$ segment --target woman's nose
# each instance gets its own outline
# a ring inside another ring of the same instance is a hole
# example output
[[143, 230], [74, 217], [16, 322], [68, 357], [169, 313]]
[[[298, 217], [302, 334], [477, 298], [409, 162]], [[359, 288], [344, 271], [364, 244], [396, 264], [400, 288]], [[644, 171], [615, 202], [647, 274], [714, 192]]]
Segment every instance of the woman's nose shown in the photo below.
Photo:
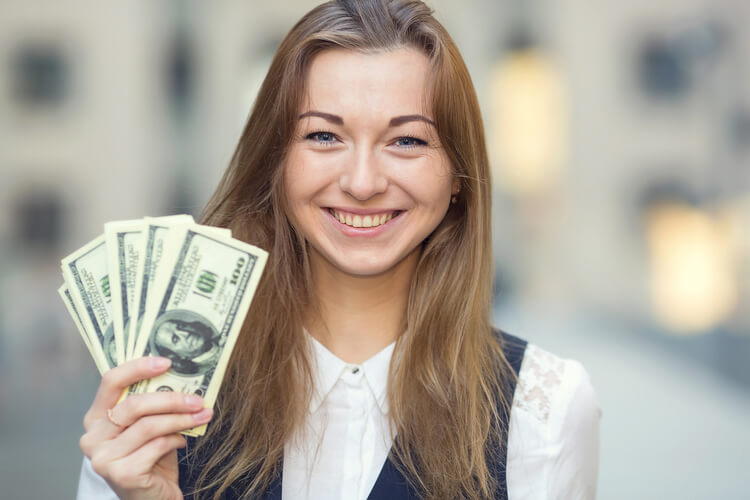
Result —
[[343, 170], [339, 179], [340, 188], [359, 201], [365, 201], [380, 193], [384, 192], [387, 187], [388, 183], [377, 158], [374, 152], [369, 150], [361, 150], [357, 151], [352, 159]]

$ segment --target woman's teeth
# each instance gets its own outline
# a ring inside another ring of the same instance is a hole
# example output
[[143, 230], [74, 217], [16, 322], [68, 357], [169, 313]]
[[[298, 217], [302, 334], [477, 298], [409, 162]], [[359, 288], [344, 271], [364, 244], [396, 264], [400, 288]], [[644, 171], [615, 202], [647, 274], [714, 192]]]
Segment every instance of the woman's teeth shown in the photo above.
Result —
[[340, 212], [329, 209], [329, 212], [340, 222], [349, 226], [357, 228], [365, 227], [364, 228], [376, 227], [385, 223], [393, 218], [395, 212], [367, 215], [363, 216]]

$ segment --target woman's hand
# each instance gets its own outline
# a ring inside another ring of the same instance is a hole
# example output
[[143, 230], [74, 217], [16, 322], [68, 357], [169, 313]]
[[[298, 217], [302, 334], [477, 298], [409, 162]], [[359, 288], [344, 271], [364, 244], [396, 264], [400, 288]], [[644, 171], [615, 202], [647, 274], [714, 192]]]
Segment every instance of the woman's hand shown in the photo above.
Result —
[[121, 499], [182, 499], [178, 481], [177, 449], [185, 446], [186, 440], [179, 432], [209, 422], [213, 410], [203, 408], [203, 398], [176, 392], [159, 392], [133, 395], [116, 404], [124, 389], [134, 383], [164, 373], [170, 365], [169, 359], [157, 357], [143, 357], [125, 363], [108, 371], [104, 374], [94, 401], [83, 419], [85, 433], [80, 440], [80, 446], [84, 454], [90, 459], [94, 471], [104, 478]]

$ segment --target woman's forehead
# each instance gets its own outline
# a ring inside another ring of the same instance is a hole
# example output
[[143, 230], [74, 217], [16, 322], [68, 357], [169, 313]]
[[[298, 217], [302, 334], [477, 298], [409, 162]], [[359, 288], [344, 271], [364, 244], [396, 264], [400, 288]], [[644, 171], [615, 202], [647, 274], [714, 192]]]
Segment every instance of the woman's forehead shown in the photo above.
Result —
[[331, 113], [336, 112], [368, 112], [405, 114], [426, 113], [428, 102], [429, 61], [425, 55], [413, 48], [400, 48], [387, 51], [367, 53], [343, 49], [327, 49], [314, 56], [307, 73], [305, 92], [300, 107], [300, 113], [313, 109]]

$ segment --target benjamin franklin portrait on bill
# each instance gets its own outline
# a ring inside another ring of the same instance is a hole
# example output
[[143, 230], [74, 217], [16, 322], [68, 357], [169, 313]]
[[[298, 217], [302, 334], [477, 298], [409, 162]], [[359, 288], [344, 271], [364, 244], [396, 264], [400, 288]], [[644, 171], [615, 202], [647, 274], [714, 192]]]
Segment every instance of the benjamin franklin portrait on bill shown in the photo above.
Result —
[[222, 351], [223, 341], [215, 327], [207, 320], [201, 316], [191, 311], [179, 311], [169, 311], [157, 320], [149, 340], [150, 354], [167, 357], [173, 362], [170, 371], [184, 375], [198, 375], [204, 373], [215, 366]]

